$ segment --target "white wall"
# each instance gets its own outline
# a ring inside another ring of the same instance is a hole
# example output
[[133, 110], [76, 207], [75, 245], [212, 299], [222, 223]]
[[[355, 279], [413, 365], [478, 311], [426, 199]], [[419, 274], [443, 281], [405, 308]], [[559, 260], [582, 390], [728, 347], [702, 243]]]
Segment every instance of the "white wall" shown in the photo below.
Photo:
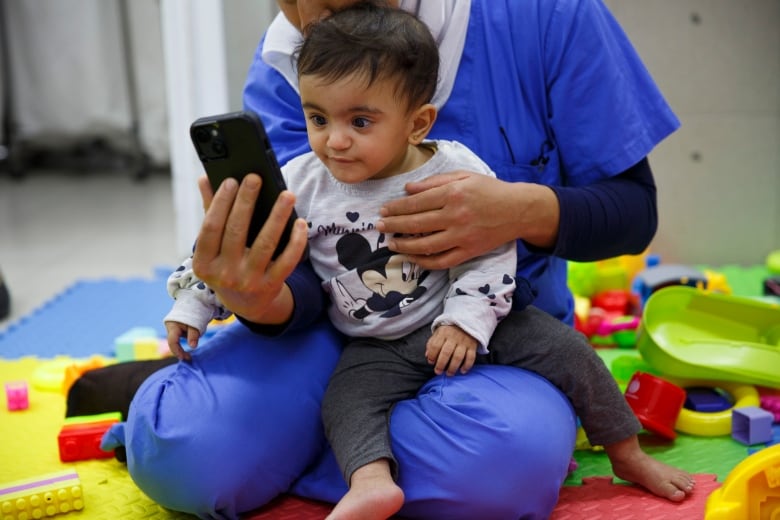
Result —
[[176, 221], [177, 250], [184, 256], [188, 253], [199, 230], [202, 217], [202, 204], [195, 181], [202, 173], [202, 168], [193, 149], [189, 135], [189, 126], [197, 118], [239, 109], [242, 105], [241, 99], [244, 81], [256, 47], [264, 29], [270, 23], [276, 4], [259, 2], [210, 0], [162, 0], [161, 7], [163, 40], [165, 53], [165, 70], [168, 86], [169, 145]]
[[[681, 129], [661, 144], [649, 157], [659, 185], [659, 231], [650, 248], [665, 261], [714, 265], [763, 263], [769, 251], [780, 248], [780, 29], [780, 0], [607, 0], [607, 5], [612, 9], [683, 123]], [[225, 2], [230, 107], [240, 108], [240, 89], [263, 27], [275, 11], [274, 1], [232, 0]]]
[[249, 66], [253, 58], [263, 32], [278, 11], [275, 1], [267, 0], [225, 0], [224, 5], [224, 16], [226, 28], [226, 38], [228, 74], [229, 98], [231, 109], [239, 110], [242, 106], [242, 92]]
[[[682, 128], [659, 146], [650, 156], [659, 187], [660, 227], [651, 249], [666, 261], [713, 265], [762, 263], [769, 251], [780, 248], [780, 19], [780, 0], [605, 0], [631, 39], [682, 121]], [[145, 141], [158, 160], [167, 160], [168, 136], [159, 6], [171, 0], [129, 0], [138, 89], [143, 115], [141, 130]], [[227, 108], [241, 108], [241, 94], [246, 72], [263, 31], [277, 10], [272, 0], [224, 0], [223, 7]], [[72, 38], [91, 19], [82, 10], [97, 9], [114, 22], [104, 27], [105, 38], [116, 38], [114, 6], [105, 0], [69, 0], [65, 11], [61, 0], [3, 0], [10, 10], [35, 10], [30, 22], [41, 23], [41, 15], [53, 12], [51, 34], [11, 28], [19, 37], [33, 40], [50, 49], [56, 47], [59, 61], [70, 55], [64, 47], [67, 38], [51, 42], [64, 29]], [[73, 58], [78, 66], [61, 69], [77, 76], [60, 73], [51, 88], [93, 76], [103, 81], [122, 77], [122, 71], [105, 54], [118, 46], [114, 43], [92, 51], [103, 57], [107, 66]], [[71, 112], [80, 103], [93, 107], [123, 89], [100, 91], [91, 100], [76, 86], [65, 92]], [[126, 124], [128, 109], [121, 101], [113, 103], [104, 120]], [[190, 244], [193, 224], [179, 225], [181, 244]], [[24, 109], [39, 114], [45, 105], [38, 94]], [[40, 82], [25, 86], [28, 95], [45, 85]], [[20, 48], [19, 52], [32, 54], [33, 48]], [[190, 208], [190, 220], [200, 209]], [[184, 128], [175, 135], [187, 137]], [[199, 204], [195, 197], [185, 204]], [[192, 171], [192, 180], [201, 172]]]
[[632, 40], [682, 122], [682, 128], [659, 146], [650, 158], [659, 187], [659, 231], [651, 249], [665, 261], [715, 265], [763, 263], [769, 251], [780, 248], [780, 29], [780, 3], [776, 0], [652, 0], [608, 0], [608, 4]]

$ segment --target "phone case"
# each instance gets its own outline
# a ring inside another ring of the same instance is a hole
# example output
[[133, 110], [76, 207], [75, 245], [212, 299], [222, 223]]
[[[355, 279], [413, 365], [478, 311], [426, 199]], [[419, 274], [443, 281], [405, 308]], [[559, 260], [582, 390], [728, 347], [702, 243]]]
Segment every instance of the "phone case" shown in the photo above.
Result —
[[[276, 158], [260, 119], [252, 112], [241, 111], [200, 118], [191, 125], [190, 132], [193, 143], [214, 191], [218, 188], [225, 178], [232, 177], [239, 181], [249, 173], [255, 173], [261, 176], [263, 182], [250, 223], [246, 246], [250, 247], [268, 217], [277, 197], [286, 187]], [[288, 241], [296, 215], [294, 213], [288, 222], [273, 257], [281, 253]]]

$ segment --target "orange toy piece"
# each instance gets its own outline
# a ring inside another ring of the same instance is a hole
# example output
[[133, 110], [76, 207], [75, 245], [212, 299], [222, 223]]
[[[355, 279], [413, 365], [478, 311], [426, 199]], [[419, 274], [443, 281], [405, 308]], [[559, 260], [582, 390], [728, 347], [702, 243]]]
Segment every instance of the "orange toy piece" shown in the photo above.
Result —
[[84, 363], [75, 363], [65, 367], [64, 376], [62, 384], [62, 393], [67, 396], [70, 389], [74, 382], [79, 379], [82, 375], [88, 371], [104, 367], [106, 364], [102, 358], [98, 356], [94, 356]]
[[724, 481], [722, 486], [711, 493], [706, 502], [705, 520], [762, 519], [771, 519], [780, 518], [780, 444], [761, 450], [743, 460], [731, 471]]

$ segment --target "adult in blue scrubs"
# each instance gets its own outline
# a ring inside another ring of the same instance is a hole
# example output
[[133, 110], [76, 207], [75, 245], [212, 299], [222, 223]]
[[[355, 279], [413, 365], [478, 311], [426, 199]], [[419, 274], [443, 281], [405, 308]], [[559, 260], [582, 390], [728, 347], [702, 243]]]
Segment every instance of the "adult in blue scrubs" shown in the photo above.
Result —
[[[536, 295], [534, 305], [571, 324], [573, 303], [566, 284], [566, 259], [585, 261], [644, 251], [656, 231], [656, 189], [646, 155], [680, 125], [618, 24], [600, 0], [397, 0], [400, 7], [417, 13], [431, 28], [440, 45], [442, 72], [435, 102], [441, 110], [430, 137], [462, 141], [484, 159], [498, 175], [497, 180], [464, 172], [448, 172], [409, 187], [410, 197], [388, 203], [379, 227], [388, 233], [391, 248], [410, 255], [424, 268], [448, 267], [515, 239], [519, 254], [518, 275], [530, 281]], [[323, 317], [323, 295], [307, 263], [296, 264], [305, 245], [306, 230], [298, 227], [284, 254], [272, 263], [270, 257], [294, 198], [284, 195], [251, 250], [243, 247], [248, 219], [258, 188], [256, 176], [241, 184], [226, 183], [213, 195], [204, 181], [200, 186], [208, 209], [194, 254], [195, 270], [240, 319], [193, 353], [192, 360], [157, 370], [137, 391], [126, 422], [110, 431], [105, 446], [126, 446], [128, 469], [139, 488], [162, 505], [208, 518], [229, 518], [261, 506], [282, 492], [335, 502], [347, 490], [323, 437], [319, 419], [319, 404], [342, 342]], [[548, 518], [571, 460], [576, 422], [566, 399], [546, 381], [523, 370], [492, 366], [475, 368], [470, 374], [432, 379], [415, 399], [398, 403], [389, 419], [406, 499], [401, 515], [411, 518]], [[244, 94], [245, 107], [261, 115], [281, 164], [309, 149], [291, 56], [302, 26], [351, 1], [278, 1], [282, 11], [263, 37], [251, 67]]]

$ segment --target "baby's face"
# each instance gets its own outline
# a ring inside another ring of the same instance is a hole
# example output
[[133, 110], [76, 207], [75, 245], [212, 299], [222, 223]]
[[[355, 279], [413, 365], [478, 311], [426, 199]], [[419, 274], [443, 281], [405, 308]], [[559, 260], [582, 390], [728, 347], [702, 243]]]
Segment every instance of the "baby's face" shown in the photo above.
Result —
[[[359, 0], [277, 0], [280, 9], [291, 23], [302, 30], [311, 23], [331, 14], [333, 12], [344, 8], [357, 2]], [[394, 7], [398, 7], [398, 0], [391, 0], [386, 3]]]

